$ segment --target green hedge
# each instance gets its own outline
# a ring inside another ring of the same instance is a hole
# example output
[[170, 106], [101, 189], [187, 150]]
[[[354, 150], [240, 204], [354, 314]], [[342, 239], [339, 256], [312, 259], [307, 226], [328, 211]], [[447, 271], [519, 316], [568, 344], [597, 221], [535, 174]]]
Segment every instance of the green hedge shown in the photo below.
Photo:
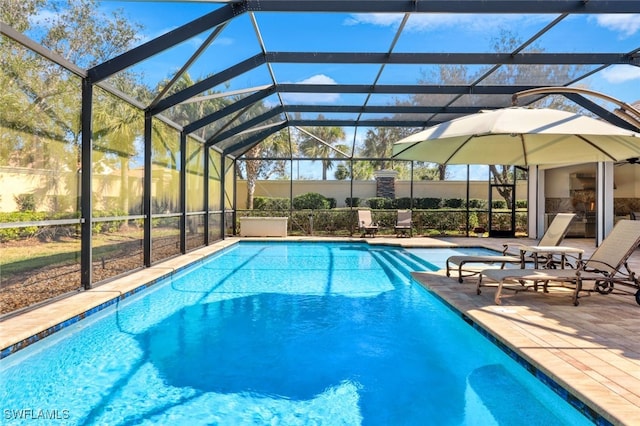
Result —
[[293, 198], [293, 207], [295, 210], [314, 209], [330, 209], [330, 203], [328, 199], [321, 194], [317, 193], [310, 192], [297, 196]]
[[288, 210], [290, 205], [288, 204], [290, 203], [289, 198], [271, 197], [255, 197], [253, 207], [256, 210]]
[[358, 197], [348, 197], [345, 199], [345, 203], [347, 207], [358, 207], [360, 203], [360, 198]]

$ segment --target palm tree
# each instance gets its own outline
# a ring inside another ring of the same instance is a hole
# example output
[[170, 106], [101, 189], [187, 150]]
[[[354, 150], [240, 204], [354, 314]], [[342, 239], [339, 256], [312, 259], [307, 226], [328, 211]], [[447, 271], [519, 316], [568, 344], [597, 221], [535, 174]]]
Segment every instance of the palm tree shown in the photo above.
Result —
[[130, 161], [138, 154], [135, 141], [143, 135], [144, 129], [144, 118], [142, 113], [136, 108], [106, 93], [99, 97], [95, 105], [93, 116], [94, 121], [93, 126], [94, 145], [96, 150], [101, 152], [106, 159], [112, 159], [117, 162], [120, 173], [120, 208], [125, 214], [129, 214], [129, 189], [128, 185], [129, 177]]
[[[335, 156], [337, 150], [334, 146], [337, 142], [344, 139], [345, 135], [344, 130], [339, 127], [317, 126], [306, 129], [300, 129], [301, 131], [299, 146], [302, 153], [311, 158], [322, 158], [322, 180], [327, 180], [327, 171], [333, 167], [333, 161], [328, 158]], [[318, 115], [317, 120], [324, 120], [324, 115]]]

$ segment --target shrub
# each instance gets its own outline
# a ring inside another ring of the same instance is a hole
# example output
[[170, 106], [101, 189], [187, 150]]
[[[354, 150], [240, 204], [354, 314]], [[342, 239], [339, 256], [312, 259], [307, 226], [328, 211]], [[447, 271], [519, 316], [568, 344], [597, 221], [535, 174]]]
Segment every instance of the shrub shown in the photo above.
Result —
[[349, 207], [358, 207], [360, 203], [360, 198], [358, 197], [347, 197], [345, 200], [346, 206]]
[[516, 200], [516, 208], [520, 209], [524, 209], [527, 208], [527, 200]]
[[293, 199], [293, 205], [294, 209], [298, 210], [309, 209], [328, 209], [330, 205], [329, 201], [322, 194], [316, 193], [311, 192], [304, 194], [298, 196]]
[[25, 194], [21, 194], [14, 196], [14, 199], [20, 212], [32, 212], [36, 210], [36, 203], [34, 194], [26, 193]]
[[469, 215], [469, 227], [472, 229], [479, 227], [480, 227], [479, 221], [477, 213], [473, 212], [472, 211]]
[[331, 197], [328, 197], [326, 198], [329, 203], [329, 208], [332, 209], [336, 208], [337, 206], [337, 201], [335, 198]]
[[483, 199], [469, 199], [469, 208], [472, 209], [485, 209], [487, 205], [487, 201]]
[[450, 199], [445, 199], [444, 202], [444, 207], [456, 209], [463, 208], [465, 205], [465, 200], [460, 198], [452, 198]]
[[[101, 222], [95, 222], [92, 226], [92, 231], [95, 233], [102, 233], [117, 232], [120, 228], [125, 222], [123, 218], [122, 220], [112, 220]], [[97, 210], [93, 211], [93, 218], [106, 217], [119, 217], [124, 216], [127, 214], [125, 211], [118, 209], [111, 210]]]
[[390, 199], [391, 198], [379, 197], [372, 197], [367, 200], [367, 204], [373, 209], [390, 209], [394, 208], [394, 200]]
[[398, 198], [395, 200], [396, 208], [401, 209], [410, 209], [412, 206], [412, 201], [410, 197], [401, 197], [403, 198]]
[[492, 203], [492, 208], [497, 209], [505, 209], [506, 207], [506, 201], [504, 200], [493, 200]]
[[[5, 241], [30, 238], [36, 235], [39, 229], [37, 226], [27, 226], [29, 227], [11, 228], [6, 228], [0, 229], [0, 241], [4, 242]], [[27, 211], [24, 212], [0, 213], [0, 222], [35, 222], [46, 219], [45, 214], [46, 213]]]
[[289, 199], [282, 197], [254, 197], [254, 210], [289, 210]]
[[420, 198], [416, 199], [417, 208], [422, 209], [436, 209], [440, 208], [442, 203], [442, 199], [440, 198], [432, 198], [426, 197], [428, 198]]

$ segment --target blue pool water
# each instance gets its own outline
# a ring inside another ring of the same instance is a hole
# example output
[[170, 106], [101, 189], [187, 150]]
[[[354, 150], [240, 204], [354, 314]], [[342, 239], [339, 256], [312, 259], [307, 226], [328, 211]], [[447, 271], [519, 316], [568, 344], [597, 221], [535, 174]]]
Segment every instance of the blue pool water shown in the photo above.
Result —
[[571, 425], [590, 424], [585, 418], [409, 277], [408, 270], [441, 269], [447, 256], [471, 250], [371, 247], [364, 243], [241, 243], [214, 257], [27, 348], [0, 361], [2, 424], [24, 424], [25, 418], [47, 419], [43, 424], [114, 425], [150, 424], [291, 425], [513, 425]]

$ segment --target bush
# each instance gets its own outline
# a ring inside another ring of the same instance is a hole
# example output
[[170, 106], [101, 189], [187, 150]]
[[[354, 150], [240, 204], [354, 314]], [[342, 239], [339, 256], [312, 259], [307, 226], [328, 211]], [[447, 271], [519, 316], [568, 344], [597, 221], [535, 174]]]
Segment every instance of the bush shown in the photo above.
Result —
[[524, 209], [527, 208], [527, 200], [516, 200], [516, 208], [520, 209]]
[[[4, 242], [6, 241], [30, 238], [36, 235], [39, 229], [37, 226], [28, 226], [30, 227], [10, 228], [6, 228], [0, 229], [0, 241]], [[46, 213], [27, 211], [24, 212], [0, 213], [0, 222], [6, 223], [9, 222], [35, 222], [46, 219]]]
[[[123, 220], [112, 220], [101, 222], [97, 222], [93, 223], [92, 228], [92, 232], [97, 233], [102, 233], [117, 232], [120, 228], [125, 222], [124, 218]], [[93, 212], [93, 218], [106, 217], [116, 217], [125, 216], [128, 214], [124, 211], [119, 209], [112, 210], [97, 210]]]
[[283, 198], [275, 197], [255, 197], [253, 206], [254, 210], [289, 210], [289, 199], [282, 197]]
[[506, 207], [506, 201], [504, 200], [493, 200], [492, 203], [492, 208], [497, 209], [505, 209]]
[[465, 207], [465, 200], [460, 198], [452, 198], [450, 199], [445, 199], [444, 202], [444, 207], [455, 209], [457, 209]]
[[331, 197], [328, 197], [326, 198], [329, 203], [329, 208], [332, 209], [336, 208], [337, 206], [337, 201], [335, 198]]
[[20, 212], [32, 212], [36, 210], [36, 203], [34, 194], [25, 193], [27, 194], [21, 194], [14, 196], [14, 199]]
[[473, 212], [472, 211], [469, 215], [469, 227], [472, 229], [479, 227], [480, 227], [480, 225], [477, 213]]
[[358, 207], [360, 203], [360, 198], [358, 197], [347, 197], [345, 200], [346, 206], [349, 207]]
[[410, 209], [412, 206], [412, 199], [409, 197], [401, 197], [403, 198], [398, 198], [395, 200], [396, 208], [401, 209]]
[[394, 203], [395, 205], [394, 200], [393, 200], [389, 198], [379, 197], [372, 197], [367, 200], [367, 203], [371, 209], [391, 209], [395, 208]]
[[440, 198], [417, 198], [416, 201], [416, 207], [420, 209], [436, 209], [440, 208], [442, 203], [442, 199]]
[[330, 205], [329, 201], [322, 194], [316, 193], [311, 192], [304, 194], [298, 196], [293, 199], [293, 205], [294, 209], [298, 210], [311, 209], [329, 209]]
[[487, 203], [487, 201], [483, 199], [469, 199], [469, 208], [472, 209], [486, 209]]

